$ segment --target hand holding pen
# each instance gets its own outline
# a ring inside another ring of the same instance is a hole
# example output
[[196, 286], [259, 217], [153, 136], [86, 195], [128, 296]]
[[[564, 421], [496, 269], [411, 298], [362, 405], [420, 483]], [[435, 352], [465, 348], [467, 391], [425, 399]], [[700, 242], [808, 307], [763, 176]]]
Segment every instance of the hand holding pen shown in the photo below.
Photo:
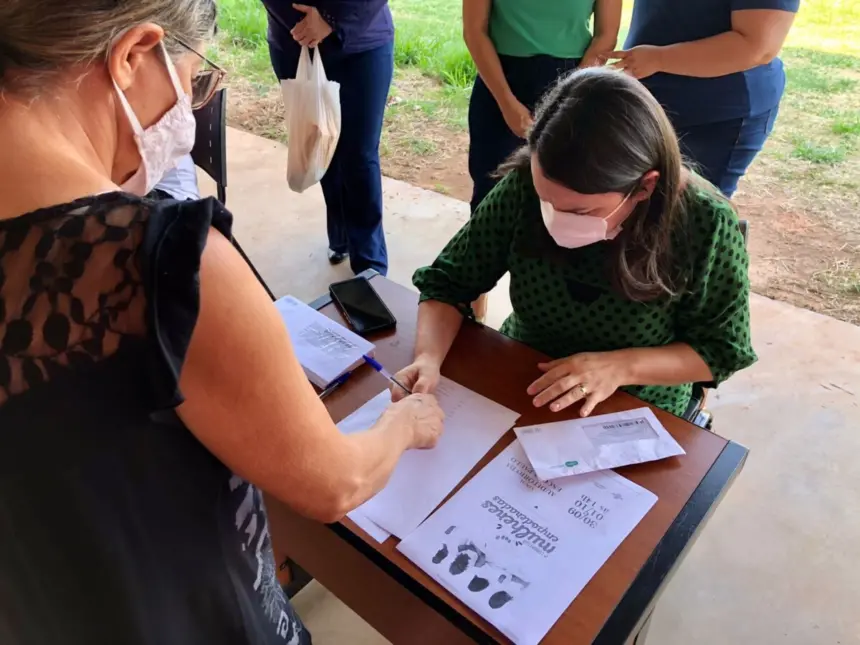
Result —
[[394, 398], [394, 390], [399, 389], [400, 390], [398, 399], [413, 394], [412, 390], [401, 382], [393, 375], [380, 363], [370, 356], [365, 355], [364, 358], [365, 362], [384, 377], [390, 381], [397, 388], [392, 388], [392, 398]]
[[[395, 386], [392, 390], [399, 389], [399, 396], [395, 397], [392, 391], [392, 397], [395, 401], [412, 394], [412, 391], [387, 370], [383, 365], [373, 358], [369, 356], [362, 357], [366, 363]], [[319, 398], [323, 401], [345, 384], [352, 376], [354, 372], [350, 371], [343, 374], [330, 384], [320, 393]]]
[[[437, 362], [424, 358], [418, 357], [413, 363], [397, 373], [395, 377], [404, 387], [409, 392], [434, 394], [441, 379], [440, 366]], [[405, 397], [404, 390], [398, 387], [392, 387], [392, 400], [397, 401]]]

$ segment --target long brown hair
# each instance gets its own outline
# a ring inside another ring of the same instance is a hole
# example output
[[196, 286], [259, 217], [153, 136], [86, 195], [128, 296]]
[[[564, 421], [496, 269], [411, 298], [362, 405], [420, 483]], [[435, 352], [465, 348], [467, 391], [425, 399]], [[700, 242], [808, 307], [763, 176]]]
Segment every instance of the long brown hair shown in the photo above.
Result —
[[[676, 134], [663, 109], [643, 85], [622, 73], [606, 68], [590, 68], [574, 72], [560, 80], [541, 102], [526, 143], [498, 170], [502, 174], [512, 171], [529, 172], [532, 154], [536, 156], [543, 174], [552, 181], [583, 194], [617, 193], [628, 194], [638, 189], [645, 174], [654, 169], [660, 174], [651, 198], [639, 203], [612, 244], [612, 275], [614, 286], [629, 299], [643, 302], [676, 295], [683, 287], [684, 274], [673, 256], [673, 240], [684, 216], [682, 158]], [[552, 241], [544, 229], [542, 238]]]

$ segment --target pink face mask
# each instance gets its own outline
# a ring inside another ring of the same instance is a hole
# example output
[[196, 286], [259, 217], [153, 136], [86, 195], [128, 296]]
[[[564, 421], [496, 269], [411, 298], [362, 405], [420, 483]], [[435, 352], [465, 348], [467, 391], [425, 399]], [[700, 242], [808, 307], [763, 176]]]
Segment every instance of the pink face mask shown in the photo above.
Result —
[[620, 225], [609, 231], [607, 222], [626, 202], [632, 193], [626, 196], [610, 214], [603, 218], [562, 212], [558, 211], [548, 202], [541, 200], [541, 211], [545, 225], [549, 233], [558, 246], [570, 249], [583, 247], [601, 241], [614, 239], [622, 229]]
[[169, 170], [175, 167], [178, 161], [192, 151], [196, 134], [196, 124], [191, 105], [191, 100], [182, 87], [175, 67], [162, 42], [161, 50], [176, 96], [176, 102], [160, 120], [148, 128], [143, 128], [133, 109], [124, 94], [114, 80], [114, 86], [133, 131], [135, 140], [142, 162], [136, 173], [121, 186], [124, 191], [143, 196], [149, 193]]

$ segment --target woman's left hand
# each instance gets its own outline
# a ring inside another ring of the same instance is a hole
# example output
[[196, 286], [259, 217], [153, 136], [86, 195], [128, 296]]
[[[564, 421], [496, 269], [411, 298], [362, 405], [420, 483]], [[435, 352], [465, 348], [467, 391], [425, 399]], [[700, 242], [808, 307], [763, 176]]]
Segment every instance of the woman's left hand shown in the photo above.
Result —
[[598, 353], [585, 353], [537, 365], [544, 374], [528, 387], [528, 394], [535, 397], [533, 401], [535, 407], [542, 407], [550, 402], [552, 412], [558, 412], [581, 400], [585, 400], [581, 410], [581, 416], [588, 416], [598, 404], [610, 397], [623, 383], [623, 363], [614, 352], [602, 352]]
[[291, 31], [291, 35], [298, 44], [312, 48], [317, 47], [319, 43], [331, 34], [333, 30], [331, 26], [322, 18], [317, 8], [299, 4], [294, 4], [293, 7], [297, 10], [305, 14], [305, 16]]
[[611, 65], [637, 79], [643, 79], [661, 71], [663, 66], [662, 62], [663, 48], [658, 46], [646, 45], [640, 45], [625, 51], [615, 51], [608, 56], [613, 59], [620, 59]]

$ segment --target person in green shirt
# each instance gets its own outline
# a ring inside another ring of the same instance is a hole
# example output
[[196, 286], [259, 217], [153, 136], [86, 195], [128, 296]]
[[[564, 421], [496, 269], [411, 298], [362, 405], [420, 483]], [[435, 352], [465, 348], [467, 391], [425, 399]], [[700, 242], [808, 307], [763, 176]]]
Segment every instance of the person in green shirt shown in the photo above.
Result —
[[[463, 0], [464, 39], [478, 70], [470, 101], [468, 122], [470, 141], [468, 166], [473, 185], [471, 208], [473, 214], [497, 181], [493, 173], [521, 144], [532, 121], [532, 112], [542, 96], [561, 76], [577, 68], [605, 63], [616, 44], [621, 18], [622, 0]], [[487, 299], [483, 298], [475, 305], [479, 318], [485, 313]], [[594, 34], [589, 28], [594, 14]]]
[[582, 400], [581, 415], [588, 415], [619, 388], [676, 415], [684, 416], [691, 399], [692, 383], [712, 387], [757, 360], [750, 341], [748, 257], [736, 212], [718, 190], [683, 166], [677, 138], [661, 106], [638, 81], [605, 67], [574, 72], [554, 88], [538, 110], [526, 144], [505, 166], [506, 174], [432, 264], [415, 272], [414, 283], [421, 293], [415, 361], [398, 375], [403, 383], [418, 392], [433, 392], [442, 364], [476, 296], [489, 291], [508, 272], [513, 312], [500, 328], [503, 333], [546, 354], [553, 360], [535, 367], [536, 378], [528, 391], [537, 407], [548, 405], [556, 412]]

